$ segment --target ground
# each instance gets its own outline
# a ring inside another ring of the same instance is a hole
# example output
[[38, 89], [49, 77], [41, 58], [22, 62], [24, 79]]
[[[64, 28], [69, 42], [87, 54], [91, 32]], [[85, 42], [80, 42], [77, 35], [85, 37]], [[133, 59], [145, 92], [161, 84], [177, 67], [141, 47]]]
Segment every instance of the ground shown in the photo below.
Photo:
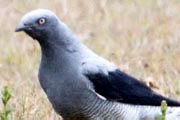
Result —
[[28, 11], [39, 8], [48, 8], [55, 12], [78, 36], [82, 42], [83, 42], [100, 55], [104, 57], [118, 65], [120, 69], [130, 74], [143, 81], [157, 92], [166, 96], [176, 99], [180, 99], [180, 1], [178, 0], [129, 0], [80, 0], [0, 0], [0, 63], [0, 90], [7, 85], [11, 90], [13, 96], [10, 101], [10, 106], [12, 110], [11, 114], [14, 120], [58, 120], [59, 118], [52, 109], [50, 104], [40, 86], [37, 77], [38, 70], [40, 59], [40, 48], [38, 43], [23, 33], [15, 33], [14, 31], [22, 16]]

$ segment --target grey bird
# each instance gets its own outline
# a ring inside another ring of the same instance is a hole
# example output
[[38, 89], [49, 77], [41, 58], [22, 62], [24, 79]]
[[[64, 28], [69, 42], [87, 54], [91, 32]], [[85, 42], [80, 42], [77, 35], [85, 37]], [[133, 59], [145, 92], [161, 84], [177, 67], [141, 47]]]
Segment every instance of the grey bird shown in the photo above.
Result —
[[162, 96], [156, 93], [144, 84], [135, 78], [121, 71], [113, 64], [99, 56], [86, 47], [70, 29], [67, 25], [62, 22], [54, 13], [46, 9], [38, 9], [33, 11], [32, 11], [23, 16], [19, 24], [16, 29], [16, 32], [23, 31], [35, 40], [37, 40], [40, 44], [42, 53], [40, 66], [38, 75], [40, 83], [55, 111], [62, 116], [64, 120], [156, 120], [161, 113], [160, 106], [162, 100], [166, 100], [169, 106], [167, 111], [166, 120], [180, 120], [180, 104], [179, 102]]

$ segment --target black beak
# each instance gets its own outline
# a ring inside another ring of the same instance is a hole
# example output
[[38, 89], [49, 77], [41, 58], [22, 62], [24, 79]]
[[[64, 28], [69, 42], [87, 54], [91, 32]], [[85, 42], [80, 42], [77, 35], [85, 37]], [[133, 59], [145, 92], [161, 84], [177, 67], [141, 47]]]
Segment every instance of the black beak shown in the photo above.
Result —
[[20, 24], [16, 27], [15, 32], [19, 32], [28, 30], [32, 30], [31, 26], [26, 25], [22, 24]]

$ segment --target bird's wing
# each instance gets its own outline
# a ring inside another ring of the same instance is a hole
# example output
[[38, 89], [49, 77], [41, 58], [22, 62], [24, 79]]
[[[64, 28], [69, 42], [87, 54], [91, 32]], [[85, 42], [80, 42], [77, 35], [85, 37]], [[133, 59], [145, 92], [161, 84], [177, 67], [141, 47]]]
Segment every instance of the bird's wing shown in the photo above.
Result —
[[180, 106], [180, 103], [169, 99], [157, 94], [148, 87], [143, 83], [121, 71], [107, 62], [108, 61], [92, 59], [88, 59], [83, 61], [82, 66], [82, 70], [84, 75], [90, 80], [93, 85], [95, 92], [100, 95], [104, 97], [108, 100], [124, 103], [126, 103], [138, 105], [149, 105], [158, 106], [160, 105], [162, 100], [166, 100], [169, 106]]

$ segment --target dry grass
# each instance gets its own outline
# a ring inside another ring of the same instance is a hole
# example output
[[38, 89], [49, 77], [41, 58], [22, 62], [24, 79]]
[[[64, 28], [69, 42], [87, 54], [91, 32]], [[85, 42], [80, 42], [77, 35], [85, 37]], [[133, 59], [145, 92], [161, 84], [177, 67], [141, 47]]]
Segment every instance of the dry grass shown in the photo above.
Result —
[[23, 14], [35, 8], [48, 8], [54, 11], [63, 21], [69, 25], [88, 46], [101, 55], [114, 62], [123, 70], [131, 74], [144, 81], [154, 89], [162, 94], [178, 99], [180, 96], [180, 20], [180, 2], [177, 0], [126, 0], [91, 0], [87, 1], [83, 0], [14, 0], [0, 0], [0, 63], [0, 91], [4, 85], [8, 85], [12, 90], [13, 97], [10, 102], [13, 111], [12, 114], [15, 120], [57, 120], [59, 119], [52, 109], [44, 93], [40, 87], [37, 77], [38, 68], [40, 57], [40, 50], [37, 42], [32, 40], [23, 33], [19, 34], [13, 32]]

